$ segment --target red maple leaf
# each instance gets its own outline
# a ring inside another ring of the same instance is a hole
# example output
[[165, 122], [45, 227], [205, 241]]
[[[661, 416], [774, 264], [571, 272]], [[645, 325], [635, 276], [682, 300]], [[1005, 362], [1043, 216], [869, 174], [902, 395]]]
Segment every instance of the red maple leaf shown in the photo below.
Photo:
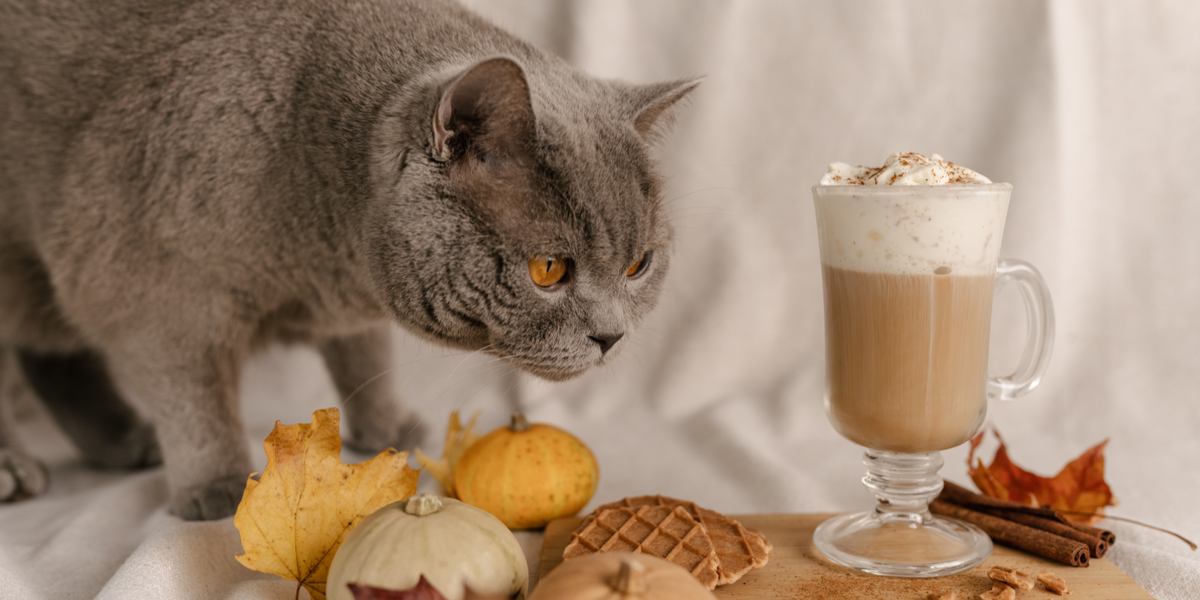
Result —
[[1016, 465], [1009, 457], [1005, 443], [996, 430], [992, 430], [999, 444], [990, 465], [985, 466], [982, 459], [976, 459], [975, 454], [985, 435], [982, 431], [972, 439], [968, 459], [968, 473], [981, 492], [992, 497], [1032, 506], [1047, 506], [1063, 512], [1070, 519], [1088, 522], [1097, 520], [1105, 507], [1117, 504], [1104, 477], [1104, 450], [1108, 440], [1103, 441], [1088, 449], [1061, 469], [1054, 477], [1048, 478], [1034, 474]]
[[[422, 575], [415, 586], [407, 590], [395, 590], [362, 584], [350, 583], [348, 585], [356, 600], [446, 600], [444, 596]], [[468, 586], [464, 586], [464, 600], [508, 600], [504, 597], [476, 593]]]
[[428, 582], [426, 578], [422, 575], [415, 587], [405, 590], [396, 590], [372, 586], [364, 584], [349, 583], [348, 586], [354, 596], [355, 600], [446, 600], [444, 596]]

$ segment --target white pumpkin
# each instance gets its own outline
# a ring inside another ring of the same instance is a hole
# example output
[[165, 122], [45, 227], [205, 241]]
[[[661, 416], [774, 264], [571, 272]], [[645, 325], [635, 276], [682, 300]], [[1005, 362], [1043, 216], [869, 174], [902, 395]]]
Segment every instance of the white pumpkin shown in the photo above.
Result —
[[528, 577], [528, 568], [524, 554], [515, 537], [501, 522], [487, 512], [456, 500], [427, 495], [417, 495], [382, 508], [366, 518], [353, 530], [337, 551], [330, 570], [326, 589], [328, 600], [354, 600], [346, 584], [357, 583], [399, 590], [414, 587], [422, 575], [449, 600], [462, 600], [465, 583], [478, 593], [509, 596], [519, 592], [524, 594]]

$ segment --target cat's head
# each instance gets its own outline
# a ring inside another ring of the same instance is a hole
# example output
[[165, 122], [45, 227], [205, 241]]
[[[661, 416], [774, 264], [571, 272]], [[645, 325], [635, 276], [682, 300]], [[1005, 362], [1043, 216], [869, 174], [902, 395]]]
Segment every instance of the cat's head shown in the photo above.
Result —
[[670, 108], [697, 86], [695, 81], [639, 86], [590, 79], [558, 65], [529, 75], [515, 60], [498, 56], [418, 87], [386, 108], [373, 142], [374, 199], [366, 219], [369, 269], [382, 297], [400, 323], [443, 342], [469, 348], [483, 348], [543, 377], [561, 380], [578, 374], [615, 352], [656, 303], [669, 265], [671, 231], [663, 210], [658, 180], [649, 152]]

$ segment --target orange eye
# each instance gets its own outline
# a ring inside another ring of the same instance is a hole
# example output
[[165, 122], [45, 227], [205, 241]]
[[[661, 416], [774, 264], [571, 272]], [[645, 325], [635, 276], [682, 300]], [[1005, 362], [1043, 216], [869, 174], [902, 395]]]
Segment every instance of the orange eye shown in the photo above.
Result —
[[560, 283], [565, 279], [568, 269], [567, 261], [561, 257], [545, 256], [535, 256], [529, 260], [528, 265], [531, 279], [538, 286], [544, 288], [550, 288]]
[[646, 270], [650, 264], [652, 257], [652, 251], [646, 251], [643, 256], [628, 267], [625, 273], [626, 277], [631, 279], [635, 279], [641, 276]]

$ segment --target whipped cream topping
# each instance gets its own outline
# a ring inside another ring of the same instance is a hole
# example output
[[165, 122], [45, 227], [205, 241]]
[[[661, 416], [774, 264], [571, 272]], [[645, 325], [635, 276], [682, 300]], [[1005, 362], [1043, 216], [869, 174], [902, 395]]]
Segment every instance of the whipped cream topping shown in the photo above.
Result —
[[822, 263], [832, 267], [870, 273], [985, 275], [994, 272], [1001, 245], [1010, 191], [1007, 187], [934, 186], [929, 188], [898, 186], [894, 188], [863, 186], [818, 186], [814, 192]]
[[881, 167], [854, 166], [846, 163], [836, 162], [830, 164], [827, 171], [820, 181], [820, 185], [862, 185], [867, 186], [890, 185], [933, 185], [988, 184], [992, 183], [990, 179], [979, 173], [950, 161], [947, 161], [937, 154], [927, 156], [914, 152], [901, 152], [889, 156]]

